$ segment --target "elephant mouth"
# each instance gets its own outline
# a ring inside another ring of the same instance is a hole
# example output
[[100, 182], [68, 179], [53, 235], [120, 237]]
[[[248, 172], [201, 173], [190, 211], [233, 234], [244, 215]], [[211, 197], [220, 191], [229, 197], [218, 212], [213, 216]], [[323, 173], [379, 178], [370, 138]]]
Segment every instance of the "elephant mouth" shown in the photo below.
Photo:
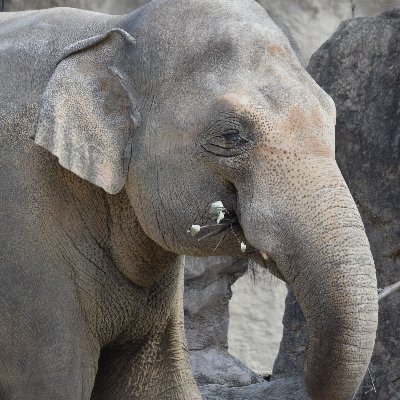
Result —
[[[202, 236], [197, 240], [199, 241], [219, 235], [221, 236], [220, 243], [224, 237], [231, 233], [237, 240], [241, 240], [239, 238], [244, 236], [242, 228], [240, 224], [239, 219], [235, 212], [230, 211], [219, 223], [206, 226], [207, 228]], [[269, 254], [264, 251], [253, 249], [247, 255], [263, 268], [267, 269], [272, 275], [285, 282], [285, 279], [279, 270], [275, 261]]]
[[[234, 211], [229, 211], [222, 220], [218, 223], [204, 226], [204, 234], [197, 239], [199, 241], [216, 236], [220, 236], [219, 244], [222, 242], [223, 238], [229, 234], [232, 234], [240, 243], [240, 238], [244, 237], [243, 230], [240, 224], [238, 217]], [[247, 253], [248, 257], [254, 261], [263, 268], [267, 269], [272, 275], [285, 282], [285, 279], [279, 270], [275, 261], [268, 253], [254, 248]]]
[[237, 216], [234, 212], [230, 212], [218, 223], [209, 225], [205, 225], [204, 228], [206, 228], [203, 235], [197, 239], [202, 242], [202, 240], [222, 234], [222, 237], [230, 233], [232, 233], [234, 237], [239, 238], [243, 233], [242, 229], [240, 225], [239, 220]]

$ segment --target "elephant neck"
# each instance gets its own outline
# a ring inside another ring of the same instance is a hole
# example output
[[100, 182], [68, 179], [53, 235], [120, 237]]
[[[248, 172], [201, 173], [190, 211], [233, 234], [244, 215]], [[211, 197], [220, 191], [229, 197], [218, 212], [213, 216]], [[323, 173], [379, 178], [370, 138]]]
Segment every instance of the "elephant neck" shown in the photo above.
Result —
[[137, 285], [143, 287], [149, 287], [159, 281], [163, 274], [177, 263], [180, 256], [176, 254], [166, 251], [147, 236], [139, 223], [125, 191], [124, 190], [118, 194], [108, 197], [110, 209], [110, 249], [115, 265], [122, 274], [132, 282]]

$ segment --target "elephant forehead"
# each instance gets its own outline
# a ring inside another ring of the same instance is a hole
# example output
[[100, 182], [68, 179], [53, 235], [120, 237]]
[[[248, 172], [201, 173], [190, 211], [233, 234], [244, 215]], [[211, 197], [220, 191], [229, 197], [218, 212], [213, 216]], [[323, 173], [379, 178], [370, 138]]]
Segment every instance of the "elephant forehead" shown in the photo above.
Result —
[[276, 28], [271, 28], [252, 23], [232, 21], [231, 23], [224, 25], [223, 29], [215, 29], [209, 33], [208, 39], [198, 43], [185, 51], [181, 60], [181, 65], [186, 68], [188, 73], [204, 70], [208, 71], [216, 70], [230, 74], [236, 71], [266, 71], [269, 62], [278, 57], [285, 60], [286, 62], [291, 63], [295, 56], [289, 45], [288, 41], [280, 31]]
[[[265, 63], [266, 57], [275, 56], [295, 57], [287, 38], [259, 4], [252, 0], [234, 0], [230, 1], [218, 0], [154, 0], [149, 3], [147, 13], [142, 13], [140, 22], [132, 33], [147, 56], [151, 53], [150, 59], [162, 68], [163, 80], [169, 75], [189, 75], [204, 70], [219, 69], [229, 73], [232, 68], [258, 68], [261, 63]], [[156, 25], [158, 29], [150, 29]]]
[[316, 97], [310, 95], [311, 100], [302, 102], [294, 95], [293, 100], [288, 102], [286, 106], [279, 109], [269, 106], [268, 100], [261, 95], [255, 98], [254, 93], [239, 90], [222, 96], [219, 100], [240, 115], [244, 115], [254, 123], [254, 130], [259, 133], [258, 149], [264, 151], [296, 151], [305, 155], [310, 154], [334, 158], [334, 133], [335, 119], [331, 112], [326, 110]]

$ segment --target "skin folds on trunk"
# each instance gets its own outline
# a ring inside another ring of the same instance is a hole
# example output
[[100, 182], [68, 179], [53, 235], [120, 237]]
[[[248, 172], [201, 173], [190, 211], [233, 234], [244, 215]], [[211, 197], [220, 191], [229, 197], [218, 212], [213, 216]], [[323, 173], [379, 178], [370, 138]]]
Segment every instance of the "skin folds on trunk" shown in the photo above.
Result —
[[252, 191], [241, 191], [238, 184], [240, 219], [247, 240], [255, 247], [271, 256], [302, 307], [308, 325], [309, 339], [304, 374], [306, 389], [313, 400], [340, 400], [351, 399], [364, 377], [373, 349], [377, 324], [377, 291], [375, 269], [367, 238], [356, 206], [337, 167], [333, 166], [329, 171], [328, 179], [309, 171], [307, 181], [291, 190], [267, 184], [275, 179], [267, 180], [261, 175], [271, 178], [271, 174], [260, 174], [260, 179], [250, 179], [244, 187], [252, 187]]
[[339, 255], [334, 248], [330, 251], [328, 247], [331, 243], [316, 250], [307, 249], [301, 257], [293, 264], [292, 268], [302, 269], [297, 277], [290, 285], [303, 309], [307, 322], [309, 333], [309, 339], [305, 369], [305, 380], [306, 386], [313, 399], [351, 399], [362, 380], [369, 362], [374, 344], [377, 324], [377, 295], [374, 268], [368, 246], [361, 243], [360, 237], [363, 233], [361, 229], [346, 227], [335, 230], [335, 234], [342, 236], [342, 251]]

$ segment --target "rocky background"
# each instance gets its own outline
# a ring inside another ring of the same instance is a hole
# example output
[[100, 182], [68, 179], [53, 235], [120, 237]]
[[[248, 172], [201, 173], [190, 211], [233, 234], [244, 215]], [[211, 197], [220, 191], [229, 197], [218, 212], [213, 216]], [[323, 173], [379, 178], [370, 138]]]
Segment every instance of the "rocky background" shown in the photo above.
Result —
[[[375, 18], [358, 18], [345, 21], [333, 35], [312, 57], [308, 69], [317, 82], [333, 97], [337, 106], [337, 159], [344, 176], [357, 203], [364, 221], [377, 267], [379, 287], [383, 287], [400, 281], [400, 46], [400, 11], [396, 10]], [[291, 294], [287, 296], [284, 322], [284, 334], [278, 358], [275, 362], [271, 384], [228, 353], [228, 338], [231, 352], [256, 370], [264, 372], [271, 369], [281, 336], [281, 317], [283, 313], [286, 290], [272, 279], [256, 276], [257, 286], [248, 274], [234, 283], [248, 268], [243, 262], [229, 258], [187, 259], [185, 298], [185, 317], [193, 370], [202, 390], [205, 399], [296, 399], [296, 374], [301, 375], [303, 354], [306, 343], [306, 332], [302, 313]], [[300, 48], [305, 64], [313, 52], [335, 31], [341, 21], [351, 17], [351, 1], [346, 0], [259, 0], [272, 17], [289, 27]], [[383, 299], [380, 304], [380, 319], [377, 342], [370, 369], [356, 399], [400, 400], [400, 290]], [[126, 13], [143, 4], [147, 0], [4, 0], [4, 11], [13, 11], [61, 6], [77, 7], [116, 14]], [[400, 5], [400, 0], [356, 0], [355, 16], [375, 15], [392, 6]], [[230, 305], [230, 328], [228, 332], [231, 285], [234, 295]]]

